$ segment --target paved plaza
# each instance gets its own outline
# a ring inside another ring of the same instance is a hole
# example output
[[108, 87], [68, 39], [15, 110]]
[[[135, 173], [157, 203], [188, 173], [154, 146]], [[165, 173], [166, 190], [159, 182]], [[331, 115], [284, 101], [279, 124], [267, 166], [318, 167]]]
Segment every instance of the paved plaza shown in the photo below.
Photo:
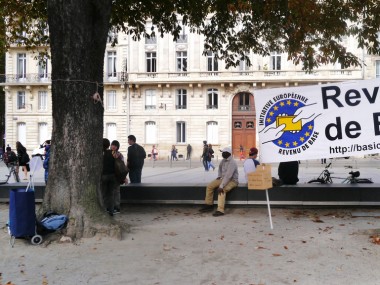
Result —
[[[204, 184], [216, 178], [217, 174], [217, 169], [206, 172], [203, 167], [202, 163], [200, 159], [170, 161], [167, 159], [163, 159], [156, 161], [146, 159], [142, 174], [142, 183], [157, 183], [176, 184], [181, 185], [181, 183], [192, 184]], [[327, 159], [327, 164], [331, 163], [330, 171], [333, 177], [338, 177], [343, 178], [347, 177], [349, 172], [353, 170], [361, 173], [360, 177], [370, 178], [376, 183], [380, 183], [380, 157], [374, 156], [375, 157], [361, 158], [350, 157], [349, 159], [339, 158]], [[299, 170], [299, 183], [305, 183], [311, 179], [316, 178], [321, 173], [325, 166], [320, 160], [307, 160], [301, 162]], [[246, 183], [243, 168], [243, 161], [237, 160], [239, 168], [239, 183]], [[44, 170], [42, 169], [33, 174], [34, 182], [44, 182]], [[0, 181], [4, 178], [8, 171], [4, 164], [0, 161]], [[277, 171], [278, 163], [272, 164], [272, 176], [277, 177]], [[333, 183], [339, 183], [344, 179], [333, 178]], [[217, 157], [214, 161], [214, 165], [218, 166], [220, 157]], [[14, 181], [12, 177], [9, 182], [11, 183]]]
[[[272, 209], [273, 230], [271, 229], [266, 207], [244, 206], [232, 206], [224, 217], [214, 217], [210, 214], [199, 214], [197, 205], [138, 205], [122, 204], [121, 215], [116, 215], [113, 219], [130, 224], [130, 230], [118, 241], [102, 235], [70, 243], [62, 242], [46, 242], [39, 246], [32, 246], [28, 240], [17, 239], [14, 248], [10, 247], [5, 224], [8, 220], [8, 205], [1, 202], [0, 207], [0, 284], [100, 284], [165, 285], [177, 284], [192, 285], [282, 285], [286, 284], [379, 285], [380, 275], [377, 266], [380, 255], [380, 246], [375, 242], [380, 240], [379, 211], [378, 207], [366, 208], [353, 207], [335, 208], [277, 207]], [[147, 159], [143, 173], [143, 183], [204, 183], [216, 177], [216, 171], [205, 172], [200, 161], [153, 162]], [[332, 160], [334, 176], [345, 176], [351, 170], [358, 170], [379, 184], [379, 162], [376, 158], [360, 159], [344, 159]], [[316, 176], [324, 169], [320, 161], [302, 161], [300, 167], [300, 184]], [[33, 174], [36, 182], [43, 182], [43, 170]], [[240, 180], [244, 183], [242, 164], [239, 160]], [[1, 176], [6, 174], [6, 167], [1, 165]], [[273, 163], [273, 175], [277, 170], [277, 165]]]

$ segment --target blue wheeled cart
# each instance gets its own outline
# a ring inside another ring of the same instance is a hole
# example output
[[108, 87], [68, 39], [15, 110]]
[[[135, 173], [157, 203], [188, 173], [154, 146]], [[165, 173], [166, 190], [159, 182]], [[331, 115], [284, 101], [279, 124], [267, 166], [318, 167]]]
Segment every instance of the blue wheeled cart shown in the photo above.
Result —
[[16, 238], [30, 238], [32, 244], [40, 244], [42, 241], [42, 237], [36, 233], [36, 225], [35, 202], [35, 198], [34, 191], [28, 191], [24, 188], [22, 189], [11, 189], [10, 192], [9, 217], [9, 231], [11, 236], [10, 243], [13, 248]]

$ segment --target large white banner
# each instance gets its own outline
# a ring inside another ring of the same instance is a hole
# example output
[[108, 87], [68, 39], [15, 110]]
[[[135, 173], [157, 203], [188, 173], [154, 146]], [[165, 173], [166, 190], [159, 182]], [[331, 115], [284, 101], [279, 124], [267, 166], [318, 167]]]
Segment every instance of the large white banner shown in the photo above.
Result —
[[259, 90], [255, 92], [255, 103], [257, 124], [259, 136], [260, 158], [261, 162], [275, 162], [340, 157], [379, 153], [380, 149], [380, 97], [379, 92], [380, 80], [362, 80], [301, 87]]

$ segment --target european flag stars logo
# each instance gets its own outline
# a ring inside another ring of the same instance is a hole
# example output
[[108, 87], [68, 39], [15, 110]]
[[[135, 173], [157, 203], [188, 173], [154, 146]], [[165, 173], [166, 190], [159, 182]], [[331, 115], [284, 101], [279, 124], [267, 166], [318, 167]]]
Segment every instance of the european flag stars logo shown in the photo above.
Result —
[[285, 99], [280, 101], [276, 102], [268, 111], [266, 115], [265, 122], [265, 127], [272, 124], [276, 123], [276, 127], [285, 124], [285, 127], [282, 131], [283, 134], [277, 139], [272, 141], [276, 146], [283, 148], [292, 149], [297, 148], [305, 144], [313, 133], [314, 127], [314, 121], [309, 122], [302, 126], [302, 120], [295, 122], [292, 120], [296, 117], [295, 112], [300, 108], [305, 106], [305, 104], [297, 100], [291, 99]]

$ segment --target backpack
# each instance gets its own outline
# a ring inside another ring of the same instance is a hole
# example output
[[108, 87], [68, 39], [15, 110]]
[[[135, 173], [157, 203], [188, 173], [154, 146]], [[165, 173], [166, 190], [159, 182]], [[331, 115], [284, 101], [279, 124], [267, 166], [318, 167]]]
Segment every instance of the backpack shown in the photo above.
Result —
[[261, 164], [260, 163], [258, 160], [254, 159], [252, 159], [254, 163], [255, 167], [256, 167]]
[[128, 169], [125, 164], [121, 159], [117, 158], [115, 158], [115, 175], [118, 182], [123, 183], [124, 183], [124, 179], [125, 180], [128, 173], [129, 172]]
[[6, 165], [8, 165], [10, 163], [15, 162], [17, 161], [17, 157], [15, 153], [12, 151], [8, 152], [5, 152], [3, 155], [3, 160]]
[[53, 232], [61, 229], [67, 226], [68, 218], [66, 215], [63, 215], [55, 213], [46, 213], [45, 212], [44, 217], [40, 222], [40, 225], [49, 232]]

